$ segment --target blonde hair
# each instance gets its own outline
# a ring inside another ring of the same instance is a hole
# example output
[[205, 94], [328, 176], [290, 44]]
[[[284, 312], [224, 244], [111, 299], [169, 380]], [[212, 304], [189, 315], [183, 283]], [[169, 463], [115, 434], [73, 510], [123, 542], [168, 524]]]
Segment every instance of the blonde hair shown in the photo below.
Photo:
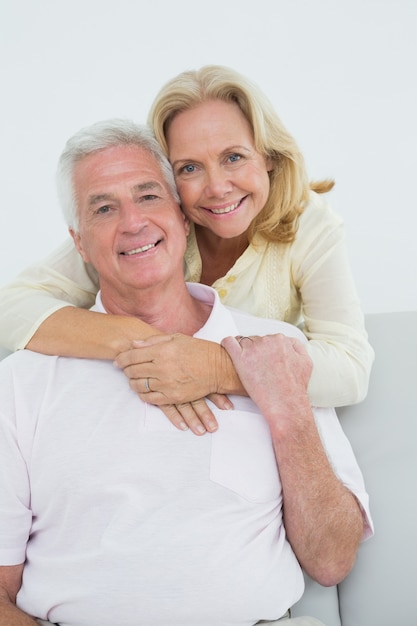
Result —
[[193, 108], [204, 101], [216, 99], [237, 104], [249, 122], [253, 131], [255, 146], [259, 153], [270, 159], [273, 165], [270, 175], [270, 191], [266, 204], [251, 224], [248, 234], [250, 241], [255, 233], [260, 233], [267, 241], [288, 243], [294, 240], [297, 228], [298, 218], [307, 204], [311, 190], [321, 193], [331, 190], [335, 182], [329, 180], [309, 183], [303, 157], [294, 139], [285, 128], [270, 102], [258, 87], [248, 79], [230, 68], [210, 64], [198, 70], [185, 71], [171, 80], [158, 92], [150, 111], [148, 121], [164, 151], [168, 154], [166, 134], [170, 124], [178, 113]]

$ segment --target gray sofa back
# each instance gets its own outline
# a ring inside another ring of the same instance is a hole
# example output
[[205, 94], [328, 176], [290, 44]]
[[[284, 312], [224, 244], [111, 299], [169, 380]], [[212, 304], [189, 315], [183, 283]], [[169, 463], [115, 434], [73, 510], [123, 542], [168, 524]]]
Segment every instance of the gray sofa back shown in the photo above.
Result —
[[417, 623], [416, 597], [417, 593], [417, 331], [417, 311], [411, 312], [366, 315], [367, 330], [376, 355], [367, 398], [360, 404], [338, 410], [342, 425], [353, 446], [365, 478], [375, 527], [375, 536], [361, 545], [356, 564], [349, 576], [338, 587], [324, 588], [308, 579], [304, 598], [293, 608], [293, 615], [312, 615], [320, 619], [328, 626], [412, 626]]

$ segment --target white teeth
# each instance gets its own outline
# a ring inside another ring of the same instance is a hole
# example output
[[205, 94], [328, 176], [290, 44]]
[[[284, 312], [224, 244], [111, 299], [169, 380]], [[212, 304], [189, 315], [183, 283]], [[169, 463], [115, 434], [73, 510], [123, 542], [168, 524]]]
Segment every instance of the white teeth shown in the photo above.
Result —
[[142, 247], [122, 253], [125, 255], [132, 255], [140, 253], [155, 247], [156, 244], [148, 244]]
[[222, 209], [210, 209], [212, 213], [217, 214], [223, 214], [228, 213], [234, 210], [240, 205], [240, 201], [238, 202]]

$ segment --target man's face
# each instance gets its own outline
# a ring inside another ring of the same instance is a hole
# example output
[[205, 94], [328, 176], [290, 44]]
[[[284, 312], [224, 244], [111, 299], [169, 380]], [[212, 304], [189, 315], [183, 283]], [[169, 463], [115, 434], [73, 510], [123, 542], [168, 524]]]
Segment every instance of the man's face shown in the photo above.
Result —
[[76, 193], [79, 219], [79, 233], [71, 232], [78, 250], [85, 261], [91, 263], [98, 272], [102, 291], [115, 296], [124, 295], [133, 288], [144, 289], [164, 282], [178, 271], [182, 272], [182, 263], [188, 231], [188, 223], [165, 182], [156, 159], [146, 150], [133, 145], [108, 148], [89, 155], [77, 163], [74, 172], [74, 185]]

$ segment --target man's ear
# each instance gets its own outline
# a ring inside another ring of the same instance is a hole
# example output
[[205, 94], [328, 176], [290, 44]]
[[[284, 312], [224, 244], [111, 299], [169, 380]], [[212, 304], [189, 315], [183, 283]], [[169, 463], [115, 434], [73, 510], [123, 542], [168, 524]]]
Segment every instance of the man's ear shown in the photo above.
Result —
[[85, 263], [89, 263], [89, 259], [88, 256], [84, 250], [82, 245], [81, 236], [79, 232], [74, 231], [74, 229], [70, 227], [69, 232], [74, 242], [74, 244], [78, 252], [81, 256]]
[[188, 236], [190, 231], [190, 221], [188, 217], [183, 213], [182, 213], [183, 215], [185, 231], [186, 236]]

